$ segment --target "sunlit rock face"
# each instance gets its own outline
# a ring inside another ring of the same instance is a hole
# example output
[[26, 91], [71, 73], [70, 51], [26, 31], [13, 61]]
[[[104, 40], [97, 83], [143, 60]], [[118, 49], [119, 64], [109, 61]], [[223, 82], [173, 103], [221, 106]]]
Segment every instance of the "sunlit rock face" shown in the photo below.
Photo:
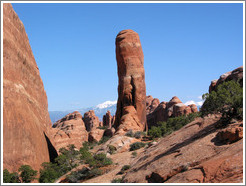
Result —
[[118, 70], [118, 95], [117, 108], [115, 122], [115, 126], [117, 130], [117, 133], [123, 133], [130, 129], [143, 131], [146, 127], [146, 89], [145, 80], [144, 61], [144, 57], [139, 37], [137, 33], [132, 30], [123, 30], [117, 35], [116, 40], [116, 55]]
[[13, 9], [11, 4], [4, 3], [3, 6], [3, 168], [12, 171], [17, 171], [20, 166], [24, 164], [29, 164], [34, 169], [39, 170], [40, 166], [43, 162], [48, 162], [56, 157], [57, 153], [52, 144], [50, 137], [51, 122], [48, 111], [48, 105], [47, 98], [37, 64], [34, 58], [24, 26]]

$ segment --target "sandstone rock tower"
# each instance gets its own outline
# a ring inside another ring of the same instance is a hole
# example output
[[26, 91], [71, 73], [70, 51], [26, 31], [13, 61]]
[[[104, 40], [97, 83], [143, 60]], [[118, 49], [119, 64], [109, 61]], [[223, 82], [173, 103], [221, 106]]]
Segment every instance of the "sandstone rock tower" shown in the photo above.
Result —
[[51, 123], [48, 111], [48, 103], [42, 80], [40, 76], [38, 67], [35, 61], [23, 23], [20, 20], [10, 4], [4, 3], [3, 6], [3, 169], [7, 169], [10, 171], [17, 171], [22, 164], [27, 164], [31, 165], [33, 169], [39, 170], [41, 163], [50, 161], [57, 155], [56, 151], [50, 142], [49, 133], [51, 127]]
[[145, 82], [144, 59], [143, 52], [138, 34], [132, 30], [123, 30], [117, 35], [116, 40], [116, 55], [118, 70], [118, 98], [116, 115], [115, 124], [118, 133], [124, 132], [130, 129], [135, 130], [139, 130], [143, 131], [146, 127], [146, 89]]

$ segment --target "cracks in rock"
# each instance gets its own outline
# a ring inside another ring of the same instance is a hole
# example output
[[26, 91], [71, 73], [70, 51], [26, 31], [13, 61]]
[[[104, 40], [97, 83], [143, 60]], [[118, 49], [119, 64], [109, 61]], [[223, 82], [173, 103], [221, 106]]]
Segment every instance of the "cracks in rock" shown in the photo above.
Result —
[[131, 92], [132, 98], [132, 104], [136, 110], [135, 96], [136, 94], [136, 87], [134, 83], [133, 76], [131, 76], [131, 83], [130, 81], [132, 88]]

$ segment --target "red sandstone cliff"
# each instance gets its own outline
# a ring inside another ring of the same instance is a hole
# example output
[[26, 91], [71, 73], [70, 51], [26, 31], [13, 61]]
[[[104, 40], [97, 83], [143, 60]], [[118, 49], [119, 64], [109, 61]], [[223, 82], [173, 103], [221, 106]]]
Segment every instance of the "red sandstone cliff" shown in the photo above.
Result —
[[51, 144], [49, 138], [49, 131], [51, 127], [51, 122], [49, 116], [47, 98], [37, 65], [34, 58], [24, 26], [13, 9], [11, 4], [4, 3], [3, 6], [3, 168], [11, 171], [15, 171], [23, 164], [30, 164], [34, 169], [39, 170], [41, 163], [50, 161], [56, 155], [56, 151]]

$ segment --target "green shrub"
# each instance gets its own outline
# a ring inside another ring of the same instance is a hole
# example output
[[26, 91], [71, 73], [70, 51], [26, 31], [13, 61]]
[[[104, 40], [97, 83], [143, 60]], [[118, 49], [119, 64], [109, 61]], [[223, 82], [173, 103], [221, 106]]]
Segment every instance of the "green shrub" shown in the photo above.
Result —
[[110, 182], [113, 183], [123, 183], [123, 179], [121, 178], [117, 178], [115, 179], [114, 179]]
[[157, 126], [153, 126], [149, 129], [148, 134], [152, 139], [156, 138], [160, 138], [162, 136], [166, 136], [172, 133], [173, 131], [178, 130], [187, 124], [193, 121], [195, 118], [200, 116], [200, 113], [198, 112], [196, 113], [192, 113], [186, 116], [187, 115], [180, 116], [178, 117], [170, 118], [165, 122], [159, 122], [158, 121]]
[[3, 174], [3, 183], [20, 183], [20, 181], [19, 176], [17, 172], [9, 173], [10, 172], [6, 169], [4, 169]]
[[108, 149], [110, 150], [108, 150], [110, 154], [114, 154], [117, 150], [117, 148], [116, 147], [112, 145], [108, 145]]
[[134, 134], [131, 128], [130, 130], [125, 133], [125, 136], [132, 137], [134, 136]]
[[136, 142], [130, 145], [130, 151], [133, 151], [141, 148], [145, 146], [145, 143], [140, 142]]
[[137, 152], [135, 151], [133, 152], [132, 153], [132, 157], [134, 157], [134, 159], [137, 155]]
[[202, 115], [203, 116], [205, 116], [209, 114], [222, 113], [222, 118], [227, 121], [229, 121], [234, 118], [235, 119], [243, 120], [243, 89], [238, 82], [233, 81], [229, 81], [221, 84], [217, 87], [216, 91], [212, 91], [211, 93], [207, 93], [203, 95], [203, 99], [205, 100], [201, 109]]
[[104, 136], [102, 138], [98, 143], [98, 145], [102, 144], [106, 142], [110, 139], [110, 137]]
[[108, 128], [105, 126], [100, 126], [96, 128], [103, 130], [106, 130]]
[[162, 136], [162, 132], [160, 127], [153, 126], [153, 128], [152, 126], [150, 130], [149, 128], [148, 135], [152, 138], [158, 138]]
[[146, 136], [146, 133], [141, 131], [137, 131], [134, 135], [134, 136], [136, 139], [140, 139], [142, 136]]
[[121, 169], [119, 173], [117, 174], [124, 174], [126, 170], [130, 169], [132, 167], [129, 165], [124, 165]]
[[101, 153], [94, 155], [94, 158], [96, 162], [96, 167], [102, 167], [107, 165], [111, 165], [113, 163], [111, 159], [112, 158], [107, 158], [106, 155], [107, 154]]
[[43, 164], [42, 162], [42, 167], [44, 168], [40, 169], [40, 173], [39, 182], [42, 183], [52, 183], [58, 178], [62, 175], [60, 171], [59, 170], [59, 166], [58, 168], [57, 164], [54, 164], [50, 162], [44, 162]]
[[29, 183], [35, 179], [36, 179], [37, 173], [37, 171], [32, 169], [30, 165], [22, 165], [18, 170], [20, 173], [20, 177], [22, 181], [22, 182], [27, 183]]

